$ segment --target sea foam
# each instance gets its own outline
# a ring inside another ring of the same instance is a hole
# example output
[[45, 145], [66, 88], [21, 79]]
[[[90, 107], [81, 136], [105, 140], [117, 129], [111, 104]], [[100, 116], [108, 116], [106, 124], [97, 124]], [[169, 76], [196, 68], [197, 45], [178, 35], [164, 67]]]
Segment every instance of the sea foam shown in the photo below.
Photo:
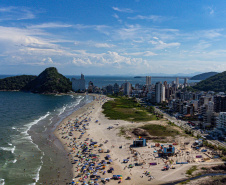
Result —
[[5, 180], [4, 179], [0, 179], [0, 185], [5, 185]]
[[26, 135], [29, 135], [28, 132], [32, 126], [36, 124], [40, 121], [44, 119], [50, 115], [50, 112], [47, 112], [46, 115], [42, 116], [38, 119], [33, 121], [33, 122], [30, 123], [25, 125], [27, 128], [24, 132], [20, 132]]
[[14, 153], [16, 146], [12, 147], [0, 147], [0, 149], [6, 151], [11, 151], [9, 152]]

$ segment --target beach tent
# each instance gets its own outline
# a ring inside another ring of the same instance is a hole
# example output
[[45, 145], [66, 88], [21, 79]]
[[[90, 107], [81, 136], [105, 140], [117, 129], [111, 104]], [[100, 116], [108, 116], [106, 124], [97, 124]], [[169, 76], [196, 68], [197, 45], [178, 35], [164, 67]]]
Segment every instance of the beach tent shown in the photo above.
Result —
[[123, 163], [127, 163], [129, 160], [130, 159], [123, 159]]

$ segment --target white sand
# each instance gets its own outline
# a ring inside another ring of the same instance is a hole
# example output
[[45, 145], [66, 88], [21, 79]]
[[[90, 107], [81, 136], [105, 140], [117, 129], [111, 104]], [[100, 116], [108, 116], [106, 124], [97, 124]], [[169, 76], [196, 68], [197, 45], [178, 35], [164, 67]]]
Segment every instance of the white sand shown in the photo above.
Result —
[[[103, 160], [107, 153], [99, 153], [98, 149], [102, 148], [105, 152], [108, 148], [111, 152], [109, 154], [114, 163], [106, 165], [105, 172], [110, 167], [114, 167], [114, 175], [123, 175], [122, 184], [134, 185], [157, 184], [165, 183], [167, 182], [185, 178], [185, 171], [195, 164], [175, 165], [177, 169], [171, 169], [167, 171], [161, 171], [164, 165], [163, 159], [157, 159], [153, 156], [153, 152], [155, 149], [150, 147], [150, 143], [147, 147], [136, 148], [135, 150], [139, 153], [137, 162], [144, 162], [144, 166], [136, 166], [132, 168], [125, 168], [129, 164], [133, 164], [135, 159], [129, 147], [132, 143], [132, 140], [128, 140], [118, 134], [121, 126], [128, 127], [132, 126], [138, 123], [132, 123], [127, 121], [117, 120], [110, 120], [106, 118], [102, 112], [102, 106], [106, 101], [111, 99], [104, 96], [95, 95], [97, 99], [81, 108], [62, 121], [61, 123], [55, 131], [55, 135], [58, 137], [65, 147], [66, 151], [71, 151], [73, 147], [73, 143], [71, 139], [78, 136], [82, 133], [77, 131], [73, 131], [73, 136], [68, 136], [68, 134], [70, 129], [67, 121], [71, 120], [75, 121], [77, 117], [80, 121], [86, 118], [86, 116], [88, 120], [90, 118], [88, 129], [81, 139], [76, 139], [76, 143], [85, 142], [86, 137], [92, 139], [100, 144], [104, 146], [95, 148], [92, 152], [100, 155], [100, 160]], [[77, 169], [81, 170], [81, 167], [78, 167], [78, 163], [73, 165], [73, 171], [74, 177], [78, 175]], [[100, 174], [101, 178], [111, 178], [113, 174], [111, 173], [107, 173], [104, 175]], [[146, 171], [150, 172], [150, 175], [154, 177], [151, 181], [150, 178], [143, 173]], [[112, 180], [106, 184], [118, 184], [118, 180]], [[147, 165], [151, 162], [156, 162], [159, 164], [155, 166]], [[74, 157], [78, 150], [74, 150], [74, 154], [70, 156], [74, 159], [78, 159]], [[129, 163], [122, 163], [123, 159], [126, 159], [129, 158]], [[126, 180], [124, 179], [130, 175], [131, 180]], [[66, 139], [62, 139], [62, 136], [67, 136], [69, 137]], [[113, 126], [113, 129], [106, 129], [110, 126]], [[74, 178], [76, 183], [79, 179], [79, 178]], [[62, 134], [62, 130], [67, 133]], [[153, 121], [151, 122], [160, 123], [157, 121]], [[108, 143], [104, 143], [107, 139]], [[197, 161], [196, 165], [200, 163]], [[86, 182], [89, 181], [85, 178]], [[119, 148], [120, 145], [123, 148]], [[91, 141], [86, 141], [89, 143]], [[98, 122], [96, 123], [96, 119]]]

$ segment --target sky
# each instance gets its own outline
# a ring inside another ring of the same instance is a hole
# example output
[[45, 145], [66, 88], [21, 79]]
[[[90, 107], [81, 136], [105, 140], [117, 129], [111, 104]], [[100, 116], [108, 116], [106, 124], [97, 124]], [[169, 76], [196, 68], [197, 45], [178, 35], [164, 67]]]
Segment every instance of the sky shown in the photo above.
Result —
[[56, 67], [61, 74], [68, 75], [78, 75], [82, 73], [86, 75], [136, 75], [161, 73], [166, 74], [174, 74], [181, 73], [185, 74], [214, 71], [221, 72], [226, 70], [226, 1], [218, 0], [101, 0], [9, 0], [6, 1], [0, 0], [0, 74], [38, 74], [48, 67]]

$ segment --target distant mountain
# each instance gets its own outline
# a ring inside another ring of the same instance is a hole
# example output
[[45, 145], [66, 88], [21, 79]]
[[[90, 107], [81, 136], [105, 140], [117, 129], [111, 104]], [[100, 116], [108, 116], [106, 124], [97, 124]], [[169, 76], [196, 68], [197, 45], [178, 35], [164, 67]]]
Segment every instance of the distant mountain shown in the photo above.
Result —
[[198, 90], [205, 91], [211, 91], [222, 92], [226, 92], [226, 71], [225, 71], [221, 73], [219, 73], [213, 76], [201, 81], [202, 82], [197, 83], [197, 85], [193, 86], [193, 88]]
[[17, 90], [21, 90], [21, 88], [22, 88], [30, 82], [36, 78], [36, 76], [30, 75], [21, 75], [21, 76], [5, 77], [7, 78], [0, 79], [0, 90], [10, 91]]
[[217, 74], [219, 73], [216, 72], [206, 72], [208, 73], [204, 73], [196, 75], [189, 79], [192, 80], [204, 80], [208, 78]]
[[28, 91], [36, 93], [66, 93], [72, 90], [72, 85], [70, 80], [58, 72], [56, 68], [52, 67], [45, 69], [39, 76], [29, 83], [24, 87], [20, 90], [24, 91]]

